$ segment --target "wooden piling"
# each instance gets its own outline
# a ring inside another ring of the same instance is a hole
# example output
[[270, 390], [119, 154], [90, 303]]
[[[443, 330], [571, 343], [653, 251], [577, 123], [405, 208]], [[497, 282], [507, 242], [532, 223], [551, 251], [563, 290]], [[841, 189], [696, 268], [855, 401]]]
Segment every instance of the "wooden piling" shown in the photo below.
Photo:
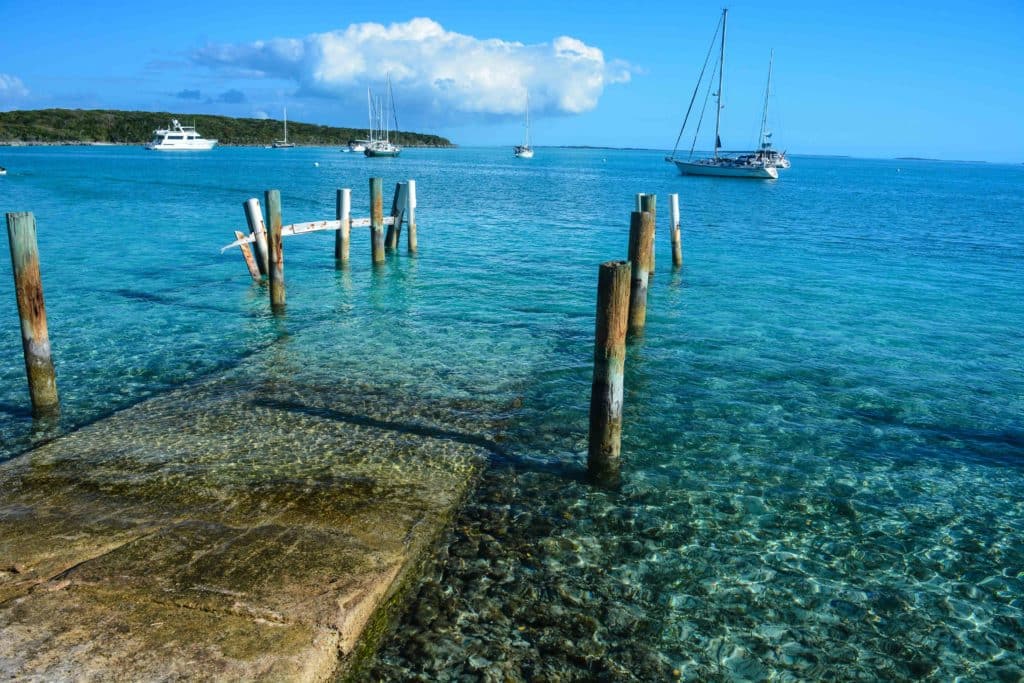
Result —
[[599, 271], [595, 333], [594, 365], [589, 420], [588, 473], [592, 480], [603, 485], [617, 485], [619, 481], [624, 378], [625, 346], [631, 283], [631, 263], [624, 261], [611, 261], [601, 264]]
[[673, 264], [674, 268], [678, 268], [683, 265], [683, 261], [679, 212], [678, 194], [674, 193], [669, 195], [670, 199], [670, 235], [672, 251]]
[[[261, 279], [261, 275], [257, 266], [251, 250], [248, 243], [242, 242], [239, 246], [245, 262], [252, 278], [258, 283]], [[240, 231], [235, 231], [236, 240], [240, 240], [245, 239], [246, 235]]]
[[[656, 201], [657, 195], [653, 194], [642, 194], [640, 211], [651, 213], [656, 237], [657, 220], [656, 219]], [[652, 246], [649, 264], [649, 274], [653, 274], [655, 270], [655, 247]]]
[[417, 240], [417, 228], [415, 219], [416, 199], [416, 181], [411, 179], [407, 181], [407, 190], [406, 219], [408, 235], [408, 249], [409, 253], [415, 253], [418, 247]]
[[385, 250], [383, 224], [383, 198], [382, 194], [383, 182], [382, 178], [372, 177], [369, 182], [370, 188], [371, 210], [371, 241], [372, 263], [376, 264], [385, 263]]
[[336, 231], [335, 250], [336, 267], [342, 267], [347, 265], [349, 261], [350, 251], [351, 209], [351, 190], [346, 188], [337, 190], [336, 203], [336, 219], [341, 221], [341, 227]]
[[283, 256], [281, 199], [279, 190], [274, 189], [265, 191], [266, 219], [268, 231], [269, 265], [269, 284], [271, 308], [276, 311], [284, 310], [286, 298], [285, 290]]
[[33, 416], [42, 417], [53, 415], [59, 412], [59, 401], [48, 333], [47, 321], [41, 280], [34, 214], [30, 212], [6, 213], [7, 226], [15, 287], [20, 320], [23, 350]]
[[629, 303], [629, 321], [628, 330], [630, 334], [642, 333], [646, 319], [646, 301], [650, 268], [653, 251], [653, 241], [654, 237], [653, 216], [648, 212], [632, 212], [631, 217], [629, 250], [632, 269]]
[[269, 272], [269, 251], [263, 213], [257, 198], [249, 198], [243, 205], [250, 231], [254, 235], [255, 252], [257, 265], [261, 274], [266, 277]]
[[401, 231], [401, 224], [405, 214], [407, 199], [407, 184], [403, 182], [396, 183], [390, 215], [394, 220], [392, 224], [388, 226], [385, 242], [386, 249], [390, 251], [397, 249]]

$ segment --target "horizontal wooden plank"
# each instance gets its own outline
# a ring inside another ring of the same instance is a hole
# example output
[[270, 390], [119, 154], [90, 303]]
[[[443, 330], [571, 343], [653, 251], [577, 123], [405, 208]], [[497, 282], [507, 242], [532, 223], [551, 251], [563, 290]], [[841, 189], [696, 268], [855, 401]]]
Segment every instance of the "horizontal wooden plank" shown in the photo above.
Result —
[[[341, 220], [326, 220], [287, 225], [282, 227], [282, 236], [286, 237], [326, 230], [338, 230], [341, 226]], [[221, 252], [255, 241], [251, 234], [222, 247]], [[353, 218], [350, 227], [357, 228], [371, 227], [371, 218]], [[384, 225], [394, 225], [395, 217], [384, 217]]]

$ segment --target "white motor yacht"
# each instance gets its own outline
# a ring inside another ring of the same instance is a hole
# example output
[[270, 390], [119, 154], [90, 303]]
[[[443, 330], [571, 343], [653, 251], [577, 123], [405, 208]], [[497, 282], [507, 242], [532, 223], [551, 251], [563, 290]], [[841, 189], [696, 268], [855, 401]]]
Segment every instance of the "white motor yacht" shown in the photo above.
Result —
[[206, 139], [198, 134], [194, 126], [184, 126], [175, 118], [171, 123], [171, 127], [167, 129], [158, 129], [154, 131], [154, 139], [146, 145], [146, 149], [161, 151], [204, 151], [212, 149], [217, 143], [217, 139]]

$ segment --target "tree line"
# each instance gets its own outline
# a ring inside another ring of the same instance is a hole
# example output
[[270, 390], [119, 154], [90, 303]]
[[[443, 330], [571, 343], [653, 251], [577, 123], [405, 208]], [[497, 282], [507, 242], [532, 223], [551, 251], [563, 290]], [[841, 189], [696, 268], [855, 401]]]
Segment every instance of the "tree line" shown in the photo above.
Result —
[[[152, 139], [154, 130], [169, 127], [172, 119], [177, 119], [184, 125], [194, 125], [203, 137], [216, 139], [224, 145], [266, 145], [283, 136], [283, 121], [270, 119], [238, 118], [198, 114], [104, 110], [45, 109], [0, 112], [0, 142], [43, 143], [94, 143], [142, 144]], [[288, 139], [298, 145], [346, 145], [350, 140], [367, 138], [367, 129], [335, 127], [288, 121]], [[390, 136], [392, 142], [409, 147], [454, 147], [448, 139], [436, 135], [394, 130]]]

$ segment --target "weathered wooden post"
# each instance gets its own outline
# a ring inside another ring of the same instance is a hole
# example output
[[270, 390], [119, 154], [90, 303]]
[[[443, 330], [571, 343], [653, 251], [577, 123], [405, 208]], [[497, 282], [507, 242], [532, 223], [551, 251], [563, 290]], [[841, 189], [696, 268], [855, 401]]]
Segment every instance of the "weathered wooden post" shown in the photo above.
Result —
[[45, 417], [59, 412], [59, 398], [56, 385], [55, 370], [52, 359], [40, 271], [35, 218], [32, 212], [6, 213], [7, 226], [15, 287], [20, 320], [24, 357], [33, 415], [37, 417]]
[[416, 181], [411, 179], [407, 181], [407, 204], [406, 209], [407, 213], [408, 249], [409, 253], [415, 253], [418, 247], [417, 240], [417, 228], [415, 219], [416, 199]]
[[262, 210], [257, 198], [249, 198], [243, 205], [250, 231], [254, 236], [255, 251], [257, 264], [261, 274], [267, 276], [269, 272], [269, 252], [265, 225]]
[[371, 215], [371, 238], [372, 264], [385, 263], [385, 252], [383, 222], [383, 199], [382, 195], [383, 179], [378, 177], [372, 177], [370, 181]]
[[595, 335], [594, 365], [589, 420], [588, 473], [591, 479], [603, 485], [615, 485], [619, 483], [624, 377], [625, 346], [631, 282], [631, 264], [625, 261], [610, 261], [600, 265], [597, 299]]
[[284, 310], [286, 298], [285, 292], [282, 235], [282, 220], [280, 191], [275, 189], [265, 191], [265, 200], [267, 215], [269, 258], [269, 284], [271, 307], [276, 313]]
[[385, 242], [386, 248], [389, 251], [397, 249], [401, 231], [401, 224], [405, 214], [407, 199], [407, 183], [401, 182], [396, 183], [390, 215], [393, 220], [392, 225], [388, 226]]
[[649, 212], [632, 212], [631, 217], [629, 249], [632, 270], [629, 303], [629, 333], [634, 334], [642, 333], [646, 319], [646, 301], [654, 235], [653, 218]]
[[[657, 225], [656, 216], [656, 199], [657, 195], [653, 194], [642, 194], [640, 211], [652, 213], [653, 227], [656, 238], [656, 229]], [[651, 253], [649, 263], [649, 273], [654, 273], [655, 269], [655, 248], [652, 243]]]
[[351, 190], [346, 188], [337, 190], [336, 205], [336, 219], [342, 222], [340, 228], [336, 231], [335, 250], [335, 257], [336, 267], [341, 268], [347, 266], [349, 261], [350, 249], [351, 214]]
[[[261, 275], [249, 246], [247, 242], [242, 242], [239, 246], [243, 256], [244, 260], [252, 278], [257, 282], [261, 281]], [[234, 231], [237, 240], [242, 240], [247, 237], [242, 231]]]
[[678, 268], [683, 265], [683, 261], [679, 212], [678, 194], [674, 193], [670, 195], [670, 235], [672, 251], [673, 264], [674, 268]]

